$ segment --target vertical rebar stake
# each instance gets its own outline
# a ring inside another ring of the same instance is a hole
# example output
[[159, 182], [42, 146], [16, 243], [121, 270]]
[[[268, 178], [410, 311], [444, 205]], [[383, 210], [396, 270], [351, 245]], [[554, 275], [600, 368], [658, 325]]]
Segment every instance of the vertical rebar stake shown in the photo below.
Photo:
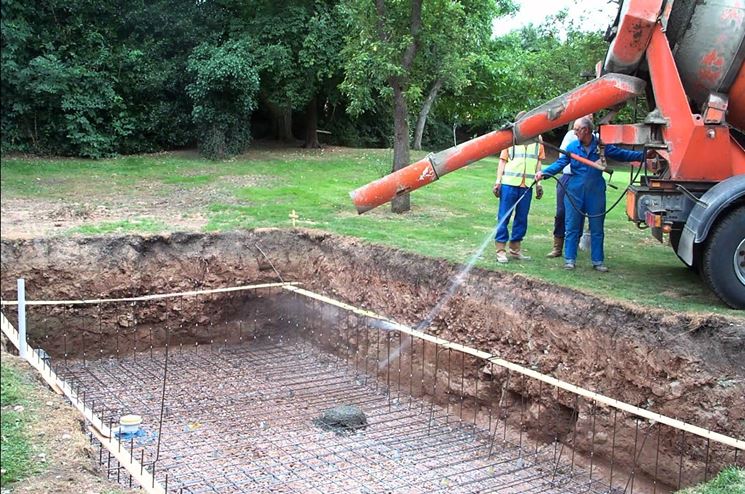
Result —
[[[538, 407], [537, 419], [537, 423], [540, 423], [542, 415], [542, 399], [541, 401], [542, 393], [542, 387], [543, 381], [539, 381], [539, 387], [537, 399]], [[537, 458], [539, 448], [539, 440], [535, 440], [535, 454]]]
[[83, 319], [82, 308], [80, 317], [81, 323], [81, 334], [82, 344], [81, 342], [83, 361], [83, 367], [87, 367], [86, 358], [86, 346], [85, 329], [85, 325], [83, 321]]
[[132, 330], [133, 362], [136, 361], [136, 340], [137, 322], [135, 306], [136, 308], [136, 302], [132, 302], [132, 315], [133, 321]]
[[[132, 464], [133, 460], [134, 437], [133, 436], [130, 440], [130, 464]], [[132, 482], [133, 478], [131, 472], [129, 475], [129, 488], [133, 487], [132, 486]]]
[[345, 363], [344, 372], [346, 376], [348, 370], [351, 351], [351, 333], [349, 330], [350, 323], [350, 319], [351, 315], [347, 313], [346, 324], [344, 328], [339, 328], [340, 331], [345, 331], [347, 338], [346, 337], [345, 359]]
[[68, 354], [67, 345], [67, 336], [68, 332], [69, 318], [68, 314], [72, 307], [72, 305], [67, 306], [62, 306], [62, 321], [64, 329], [63, 338], [64, 361], [65, 371], [66, 375], [68, 371], [67, 358]]
[[463, 415], [464, 399], [465, 395], [464, 390], [465, 363], [465, 353], [461, 352], [462, 359], [461, 364], [461, 382], [460, 399], [459, 418], [462, 423], [463, 420]]
[[[489, 453], [488, 458], [491, 458], [493, 452], [493, 448], [498, 428], [499, 421], [501, 417], [501, 412], [504, 399], [506, 392], [508, 388], [511, 377], [512, 371], [509, 369], [507, 377], [503, 383], [499, 401], [497, 409], [496, 421], [490, 444]], [[505, 426], [506, 424], [506, 417], [505, 419]]]
[[365, 366], [365, 377], [364, 384], [366, 387], [369, 379], [369, 372], [368, 367], [369, 363], [370, 337], [370, 327], [366, 323], [365, 328], [365, 352], [364, 356]]
[[426, 346], [426, 340], [422, 337], [422, 354], [421, 359], [422, 363], [421, 370], [420, 394], [421, 398], [421, 409], [422, 413], [424, 409], [424, 405], [425, 399], [424, 401], [425, 377], [425, 368]]
[[633, 494], [634, 483], [635, 477], [636, 461], [637, 457], [638, 433], [639, 427], [639, 421], [638, 416], [635, 420], [635, 429], [634, 446], [633, 455], [634, 453], [633, 459], [632, 470], [630, 474], [630, 484], [631, 490], [629, 491]]
[[355, 348], [354, 357], [355, 377], [357, 376], [359, 371], [358, 364], [358, 359], [360, 351], [359, 328], [359, 318], [357, 318], [355, 324]]
[[377, 349], [376, 350], [376, 359], [374, 371], [375, 373], [375, 392], [378, 392], [379, 373], [380, 351], [380, 331], [376, 330], [375, 332], [376, 336]]
[[659, 460], [660, 444], [661, 428], [661, 424], [657, 422], [657, 444], [656, 449], [655, 466], [653, 484], [653, 494], [656, 494], [656, 489], [658, 481], [658, 470]]
[[430, 435], [431, 428], [434, 417], [434, 405], [436, 398], [437, 381], [439, 353], [439, 345], [435, 343], [435, 366], [433, 378], [433, 389], [431, 401], [430, 413], [430, 417], [428, 423], [427, 435]]
[[478, 395], [479, 389], [479, 367], [478, 360], [475, 367], [476, 371], [475, 380], [474, 406], [474, 412], [473, 431], [474, 435], [473, 436], [474, 441], [476, 436], [477, 419], [477, 415], [480, 408], [479, 403], [479, 399]]
[[452, 354], [451, 348], [448, 348], [448, 356], [447, 360], [448, 364], [447, 375], [447, 384], [445, 392], [446, 398], [446, 408], [445, 421], [446, 425], [449, 424], [449, 410], [451, 398], [450, 396], [451, 382], [451, 352]]
[[592, 425], [591, 440], [590, 464], [589, 479], [589, 486], [591, 489], [593, 480], [592, 480], [594, 461], [594, 451], [596, 432], [596, 403], [594, 400], [591, 404]]
[[386, 334], [387, 355], [386, 366], [386, 383], [387, 389], [386, 389], [388, 400], [388, 411], [391, 412], [391, 392], [390, 369], [391, 360], [390, 353], [390, 344], [391, 336], [389, 330]]
[[682, 477], [683, 459], [685, 448], [685, 430], [681, 430], [682, 435], [681, 452], [680, 456], [679, 465], [679, 472], [678, 479], [677, 490], [681, 490]]
[[609, 485], [612, 492], [613, 486], [613, 478], [615, 459], [616, 429], [617, 431], [617, 419], [618, 409], [614, 409], [613, 426], [612, 440], [611, 453], [610, 472]]
[[25, 280], [22, 278], [17, 278], [17, 298], [18, 303], [17, 307], [18, 317], [18, 329], [19, 351], [19, 357], [23, 359], [27, 359], [26, 352], [27, 348], [26, 335], [26, 311], [25, 288]]
[[162, 432], [163, 419], [167, 377], [170, 334], [170, 326], [166, 326], [166, 339], [164, 363], [162, 392], [161, 399], [160, 416], [158, 430], [158, 439], [156, 449], [156, 456], [153, 464], [158, 461], [159, 457]]
[[576, 438], [579, 418], [580, 406], [579, 399], [579, 395], [575, 395], [575, 415], [573, 435], [572, 442], [571, 470], [570, 477], [574, 477], [575, 454], [577, 447]]
[[401, 370], [402, 348], [402, 339], [403, 337], [401, 332], [397, 330], [398, 336], [398, 348], [396, 356], [398, 365], [397, 368], [398, 373], [397, 380], [397, 394], [396, 405], [400, 404], [401, 390]]
[[409, 381], [410, 379], [409, 393], [410, 397], [409, 404], [409, 410], [412, 404], [413, 398], [413, 383], [414, 377], [413, 379], [414, 357], [414, 338], [413, 333], [410, 333], [410, 374]]
[[[102, 315], [102, 302], [98, 304], [98, 319], [99, 341], [99, 356], [98, 354], [99, 359], [103, 359], [103, 338]], [[104, 299], [103, 294], [99, 298]]]
[[65, 329], [65, 333], [63, 335], [63, 342], [64, 360], [64, 364], [66, 373], [66, 375], [68, 371], [67, 358], [68, 354], [67, 349], [67, 332]]
[[526, 377], [523, 373], [522, 378], [522, 389], [520, 395], [521, 399], [520, 412], [520, 420], [519, 429], [520, 427], [519, 436], [519, 454], [521, 458], [523, 454], [522, 450], [524, 427], [525, 398], [526, 388]]

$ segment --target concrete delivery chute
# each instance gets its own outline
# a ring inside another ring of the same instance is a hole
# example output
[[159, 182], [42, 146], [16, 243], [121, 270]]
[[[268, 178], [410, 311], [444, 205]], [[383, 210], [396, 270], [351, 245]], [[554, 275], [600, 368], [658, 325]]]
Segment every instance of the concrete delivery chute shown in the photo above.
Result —
[[649, 228], [654, 237], [661, 241], [665, 233], [679, 258], [697, 271], [712, 290], [730, 307], [745, 309], [745, 152], [743, 148], [745, 125], [745, 7], [740, 0], [724, 0], [716, 3], [687, 0], [625, 0], [620, 4], [618, 16], [608, 32], [610, 46], [599, 77], [529, 112], [512, 125], [427, 157], [350, 193], [359, 213], [363, 213], [389, 201], [398, 195], [420, 188], [450, 172], [586, 115], [617, 106], [635, 96], [645, 94], [650, 110], [643, 123], [627, 125], [599, 125], [601, 143], [643, 146], [653, 157], [643, 164], [647, 172], [626, 191], [626, 211], [629, 219], [641, 228]]

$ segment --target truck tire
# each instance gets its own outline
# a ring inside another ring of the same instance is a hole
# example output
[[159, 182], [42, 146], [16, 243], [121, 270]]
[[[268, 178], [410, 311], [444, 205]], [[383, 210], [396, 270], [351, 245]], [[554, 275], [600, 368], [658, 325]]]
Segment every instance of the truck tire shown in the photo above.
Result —
[[745, 309], [745, 206], [739, 206], [727, 214], [714, 226], [705, 245], [701, 262], [701, 276], [709, 286], [726, 304], [735, 309]]

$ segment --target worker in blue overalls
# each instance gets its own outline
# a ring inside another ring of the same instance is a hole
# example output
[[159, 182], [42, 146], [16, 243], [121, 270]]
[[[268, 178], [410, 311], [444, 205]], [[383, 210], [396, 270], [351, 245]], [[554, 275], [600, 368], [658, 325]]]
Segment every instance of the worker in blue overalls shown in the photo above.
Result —
[[[566, 213], [565, 220], [565, 269], [571, 270], [575, 269], [577, 250], [581, 233], [583, 215], [588, 218], [591, 240], [591, 259], [594, 270], [607, 273], [608, 269], [604, 263], [604, 225], [606, 202], [606, 184], [601, 170], [588, 166], [561, 154], [557, 161], [536, 174], [536, 180], [557, 174], [567, 165], [571, 165], [571, 177], [567, 183], [564, 201]], [[598, 138], [593, 133], [593, 123], [589, 117], [583, 117], [575, 122], [573, 129], [578, 139], [568, 145], [566, 151], [595, 161], [599, 161]], [[606, 156], [618, 161], [640, 161], [644, 159], [644, 152], [626, 150], [607, 144], [604, 151]]]

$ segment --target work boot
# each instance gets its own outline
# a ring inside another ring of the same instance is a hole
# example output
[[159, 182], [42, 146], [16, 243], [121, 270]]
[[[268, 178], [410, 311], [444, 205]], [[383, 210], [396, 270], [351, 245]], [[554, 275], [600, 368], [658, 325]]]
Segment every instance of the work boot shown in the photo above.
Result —
[[509, 249], [509, 253], [511, 258], [518, 260], [530, 260], [532, 257], [525, 255], [521, 252], [521, 242], [510, 242]]
[[556, 258], [561, 256], [563, 250], [564, 238], [555, 236], [553, 240], [553, 247], [551, 251], [545, 256], [548, 258]]
[[496, 256], [497, 262], [503, 264], [509, 262], [506, 250], [506, 244], [503, 242], [495, 242]]

